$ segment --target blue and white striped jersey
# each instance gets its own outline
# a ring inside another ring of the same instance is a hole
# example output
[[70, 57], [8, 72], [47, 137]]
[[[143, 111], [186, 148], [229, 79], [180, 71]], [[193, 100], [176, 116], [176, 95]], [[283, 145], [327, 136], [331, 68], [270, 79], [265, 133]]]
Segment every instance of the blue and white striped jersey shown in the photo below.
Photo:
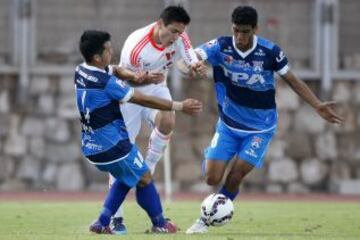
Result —
[[266, 131], [276, 128], [277, 120], [277, 116], [275, 98], [275, 90], [274, 71], [283, 76], [289, 70], [288, 61], [282, 50], [275, 44], [263, 38], [254, 36], [252, 48], [245, 52], [241, 52], [236, 46], [233, 37], [227, 36], [222, 36], [199, 46], [196, 50], [201, 56], [203, 60], [207, 60], [212, 66], [215, 83], [215, 87], [220, 117], [223, 122], [232, 129], [243, 131]]
[[90, 162], [98, 164], [101, 163], [108, 163], [123, 158], [128, 155], [132, 147], [120, 109], [119, 102], [127, 102], [132, 96], [135, 91], [123, 81], [117, 78], [106, 71], [84, 63], [77, 66], [75, 72], [75, 83], [77, 106], [80, 113], [82, 126], [82, 148], [83, 154], [87, 157]]

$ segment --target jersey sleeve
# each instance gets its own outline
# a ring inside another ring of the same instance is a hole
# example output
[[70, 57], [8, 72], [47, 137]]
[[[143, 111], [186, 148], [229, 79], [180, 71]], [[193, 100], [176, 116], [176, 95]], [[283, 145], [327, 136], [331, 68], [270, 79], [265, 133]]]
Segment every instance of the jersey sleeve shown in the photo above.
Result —
[[216, 56], [220, 49], [220, 47], [219, 43], [217, 39], [213, 39], [213, 40], [207, 42], [201, 45], [194, 50], [200, 55], [202, 60], [207, 60], [210, 64], [215, 65], [216, 63]]
[[113, 76], [113, 77], [110, 78], [104, 89], [106, 93], [111, 99], [118, 100], [122, 102], [126, 102], [130, 100], [134, 93], [134, 89], [128, 85], [127, 85], [125, 81], [120, 80]]
[[178, 49], [180, 56], [184, 61], [187, 66], [191, 65], [199, 61], [193, 48], [190, 40], [186, 32], [183, 32], [180, 36], [179, 40]]
[[275, 45], [272, 50], [273, 57], [274, 71], [275, 71], [280, 75], [285, 75], [290, 69], [288, 62], [288, 60], [285, 54], [280, 48], [279, 46]]

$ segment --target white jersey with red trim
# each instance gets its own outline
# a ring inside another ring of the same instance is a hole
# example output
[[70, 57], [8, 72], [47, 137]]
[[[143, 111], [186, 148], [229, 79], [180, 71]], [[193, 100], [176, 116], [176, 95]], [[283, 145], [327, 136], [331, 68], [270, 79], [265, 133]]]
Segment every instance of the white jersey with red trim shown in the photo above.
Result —
[[182, 58], [188, 66], [197, 62], [198, 60], [187, 34], [184, 31], [177, 40], [169, 46], [165, 48], [160, 47], [151, 37], [153, 33], [156, 22], [132, 32], [125, 42], [121, 53], [120, 66], [133, 71], [139, 71], [160, 72], [166, 75], [169, 69], [178, 58]]

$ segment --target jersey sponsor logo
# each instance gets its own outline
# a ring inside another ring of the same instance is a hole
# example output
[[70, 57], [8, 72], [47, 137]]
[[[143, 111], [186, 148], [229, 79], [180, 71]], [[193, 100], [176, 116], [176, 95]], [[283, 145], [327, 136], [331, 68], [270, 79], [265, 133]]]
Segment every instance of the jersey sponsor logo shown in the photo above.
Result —
[[228, 48], [223, 49], [223, 52], [229, 53], [233, 53], [233, 51], [231, 47], [231, 46], [226, 47]]
[[245, 82], [248, 85], [252, 85], [257, 83], [264, 84], [265, 82], [265, 80], [261, 74], [249, 74], [245, 72], [235, 72], [231, 71], [224, 66], [222, 66], [224, 73], [225, 76], [231, 79], [231, 80], [234, 85], [241, 86], [241, 82]]
[[266, 54], [262, 49], [258, 49], [254, 54], [254, 55], [259, 56], [265, 56]]
[[103, 147], [102, 145], [97, 144], [89, 142], [85, 143], [83, 146], [86, 148], [90, 149], [94, 151], [102, 151]]
[[279, 64], [285, 57], [285, 55], [283, 51], [280, 52], [278, 57], [276, 57], [276, 60]]

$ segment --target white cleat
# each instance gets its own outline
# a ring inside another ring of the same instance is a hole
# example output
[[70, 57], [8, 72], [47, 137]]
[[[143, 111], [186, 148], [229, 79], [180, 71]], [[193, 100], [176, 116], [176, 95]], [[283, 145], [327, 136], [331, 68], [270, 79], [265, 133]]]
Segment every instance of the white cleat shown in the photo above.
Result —
[[209, 225], [204, 222], [201, 218], [200, 218], [195, 221], [195, 222], [191, 227], [186, 230], [186, 234], [200, 234], [207, 233], [208, 231]]

